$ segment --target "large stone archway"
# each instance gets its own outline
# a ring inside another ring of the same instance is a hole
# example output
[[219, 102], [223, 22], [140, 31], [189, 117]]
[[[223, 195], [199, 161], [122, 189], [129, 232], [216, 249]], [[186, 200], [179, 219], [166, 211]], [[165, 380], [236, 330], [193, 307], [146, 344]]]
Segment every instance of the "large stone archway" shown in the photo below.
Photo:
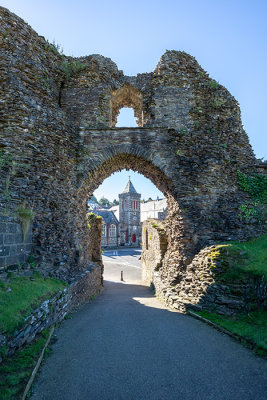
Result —
[[[180, 270], [184, 271], [196, 253], [207, 245], [222, 240], [245, 238], [260, 231], [260, 227], [243, 223], [238, 217], [238, 207], [247, 196], [238, 189], [236, 170], [249, 171], [255, 163], [255, 158], [242, 124], [238, 104], [227, 90], [209, 77], [193, 57], [183, 52], [167, 51], [162, 57], [154, 72], [139, 74], [135, 77], [125, 76], [110, 59], [96, 55], [76, 59], [59, 54], [56, 48], [37, 35], [25, 22], [4, 8], [0, 8], [1, 13], [3, 53], [1, 64], [3, 79], [1, 122], [1, 221], [10, 232], [4, 232], [6, 242], [0, 260], [2, 270], [10, 265], [25, 262], [32, 251], [40, 268], [49, 268], [51, 273], [68, 279], [80, 271], [85, 271], [93, 258], [86, 225], [86, 200], [107, 176], [123, 168], [130, 168], [144, 174], [167, 196], [169, 212], [167, 220], [168, 244], [161, 278], [171, 283], [179, 282]], [[118, 111], [123, 106], [133, 107], [139, 124], [138, 128], [114, 128]], [[32, 237], [24, 244], [19, 235], [20, 217], [17, 209], [33, 210]]]

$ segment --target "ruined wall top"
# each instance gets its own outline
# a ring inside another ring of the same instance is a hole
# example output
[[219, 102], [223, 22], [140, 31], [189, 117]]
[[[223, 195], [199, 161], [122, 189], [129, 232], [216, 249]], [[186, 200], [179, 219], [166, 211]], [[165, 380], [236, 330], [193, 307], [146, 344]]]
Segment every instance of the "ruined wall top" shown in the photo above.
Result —
[[[192, 56], [184, 52], [178, 51], [166, 51], [161, 58], [154, 72], [137, 74], [137, 76], [125, 76], [112, 60], [98, 54], [76, 58], [64, 56], [56, 46], [49, 43], [20, 18], [6, 9], [1, 7], [0, 12], [1, 23], [0, 36], [2, 50], [5, 54], [2, 63], [2, 69], [4, 73], [4, 80], [9, 80], [15, 90], [19, 88], [21, 92], [25, 92], [25, 85], [31, 81], [31, 86], [26, 88], [35, 98], [35, 102], [40, 106], [45, 102], [67, 116], [69, 123], [77, 129], [81, 127], [100, 128], [115, 127], [120, 107], [133, 107], [139, 127], [169, 127], [184, 131], [188, 131], [197, 128], [206, 134], [213, 129], [217, 130], [216, 122], [220, 123], [220, 131], [224, 131], [228, 136], [234, 133], [245, 141], [240, 116], [240, 112], [238, 104], [228, 91], [209, 76]], [[229, 123], [227, 129], [223, 126], [225, 121], [235, 118], [233, 129], [229, 130]], [[16, 78], [11, 73], [16, 71]], [[33, 83], [37, 89], [32, 88]]]

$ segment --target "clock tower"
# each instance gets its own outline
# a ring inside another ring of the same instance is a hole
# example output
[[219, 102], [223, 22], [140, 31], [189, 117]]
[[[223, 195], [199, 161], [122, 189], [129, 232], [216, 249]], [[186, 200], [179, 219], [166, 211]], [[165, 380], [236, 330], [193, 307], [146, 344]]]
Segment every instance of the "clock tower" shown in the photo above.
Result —
[[140, 202], [141, 194], [137, 193], [129, 177], [129, 180], [123, 192], [119, 196], [119, 204], [120, 226], [120, 244], [133, 244], [139, 245], [141, 238], [140, 210]]

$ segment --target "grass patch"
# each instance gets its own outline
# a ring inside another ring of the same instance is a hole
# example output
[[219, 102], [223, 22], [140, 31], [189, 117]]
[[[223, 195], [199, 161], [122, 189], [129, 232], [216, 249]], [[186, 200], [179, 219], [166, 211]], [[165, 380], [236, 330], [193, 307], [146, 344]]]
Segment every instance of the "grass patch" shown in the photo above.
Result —
[[[218, 245], [208, 255], [211, 261], [209, 266], [214, 270], [215, 276], [215, 280], [229, 286], [229, 291], [231, 291], [231, 283], [240, 284], [255, 278], [259, 281], [263, 277], [267, 282], [267, 235], [244, 242], [240, 242], [234, 241], [226, 244]], [[215, 313], [211, 313], [205, 310], [199, 311], [193, 311], [197, 314], [221, 326], [227, 330], [244, 338], [244, 345], [251, 343], [251, 347], [255, 348], [258, 353], [263, 356], [267, 356], [267, 311], [261, 308], [257, 308], [247, 314], [243, 313], [236, 314], [232, 316], [219, 315]], [[217, 275], [215, 269], [218, 268]], [[255, 297], [255, 307], [257, 301]]]
[[248, 314], [238, 314], [232, 317], [224, 316], [209, 312], [205, 310], [201, 311], [193, 312], [221, 326], [231, 332], [239, 335], [255, 344], [255, 348], [258, 354], [263, 356], [267, 356], [267, 311], [263, 309], [259, 309], [255, 311]]
[[[53, 278], [44, 278], [36, 273], [33, 278], [23, 277], [15, 277], [10, 279], [10, 283], [5, 283], [1, 282], [0, 289], [0, 333], [7, 334], [11, 334], [17, 329], [19, 329], [23, 326], [24, 320], [33, 310], [39, 306], [42, 301], [52, 296], [60, 290], [64, 289], [66, 283]], [[12, 291], [6, 291], [8, 287]]]
[[224, 257], [227, 262], [229, 267], [223, 275], [222, 279], [227, 281], [245, 279], [247, 275], [263, 276], [266, 282], [267, 280], [267, 234], [258, 238], [250, 240], [246, 242], [233, 242], [228, 246], [226, 248], [226, 254]]
[[39, 357], [49, 335], [49, 331], [43, 331], [34, 342], [19, 351], [13, 356], [6, 359], [0, 366], [0, 399], [5, 400], [13, 400], [21, 398], [33, 369]]

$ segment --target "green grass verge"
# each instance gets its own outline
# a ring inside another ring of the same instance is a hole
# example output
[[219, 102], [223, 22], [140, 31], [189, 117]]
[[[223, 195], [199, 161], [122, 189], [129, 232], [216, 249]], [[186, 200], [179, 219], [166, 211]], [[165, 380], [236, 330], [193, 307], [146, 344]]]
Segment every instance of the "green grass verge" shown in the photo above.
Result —
[[49, 335], [49, 331], [43, 331], [34, 342], [19, 351], [13, 356], [6, 359], [4, 361], [0, 366], [0, 400], [18, 400], [22, 395], [33, 370]]
[[[31, 279], [26, 277], [15, 277], [10, 279], [10, 283], [7, 284], [0, 281], [0, 333], [5, 334], [11, 334], [17, 329], [19, 329], [23, 326], [24, 320], [33, 310], [39, 306], [42, 301], [52, 296], [60, 290], [64, 289], [66, 285], [65, 283], [53, 278], [44, 278], [36, 273]], [[10, 291], [6, 291], [8, 287], [12, 290]]]
[[229, 248], [229, 256], [230, 256], [233, 268], [236, 268], [241, 271], [247, 273], [251, 273], [255, 275], [259, 275], [264, 276], [267, 282], [267, 234], [258, 238], [250, 240], [246, 242], [242, 243], [237, 242], [233, 242]]
[[267, 356], [267, 310], [259, 309], [255, 311], [248, 314], [239, 314], [232, 317], [228, 317], [209, 312], [205, 310], [201, 311], [193, 312], [221, 326], [231, 332], [239, 335], [255, 344], [255, 349], [257, 353], [263, 356]]
[[222, 262], [225, 267], [225, 272], [218, 277], [218, 279], [228, 282], [239, 281], [245, 280], [249, 277], [264, 277], [264, 279], [267, 283], [267, 235], [260, 236], [261, 237], [244, 242], [238, 242], [234, 241], [229, 243], [217, 246], [217, 247], [211, 256], [214, 260], [216, 259]]
[[[263, 277], [267, 283], [267, 235], [262, 236], [245, 242], [240, 242], [234, 241], [216, 246], [209, 255], [211, 259], [211, 266], [214, 270], [216, 282], [220, 282], [229, 285], [229, 291], [233, 291], [234, 287], [230, 288], [232, 283], [241, 285], [250, 279], [260, 279]], [[257, 299], [255, 293], [255, 298], [250, 299], [253, 311], [248, 313], [236, 314], [231, 317], [209, 312], [205, 310], [193, 312], [221, 326], [227, 330], [242, 337], [253, 344], [253, 346], [260, 355], [267, 356], [267, 311], [257, 306]], [[216, 265], [223, 267], [219, 269], [216, 275]], [[244, 341], [244, 344], [248, 342]]]

